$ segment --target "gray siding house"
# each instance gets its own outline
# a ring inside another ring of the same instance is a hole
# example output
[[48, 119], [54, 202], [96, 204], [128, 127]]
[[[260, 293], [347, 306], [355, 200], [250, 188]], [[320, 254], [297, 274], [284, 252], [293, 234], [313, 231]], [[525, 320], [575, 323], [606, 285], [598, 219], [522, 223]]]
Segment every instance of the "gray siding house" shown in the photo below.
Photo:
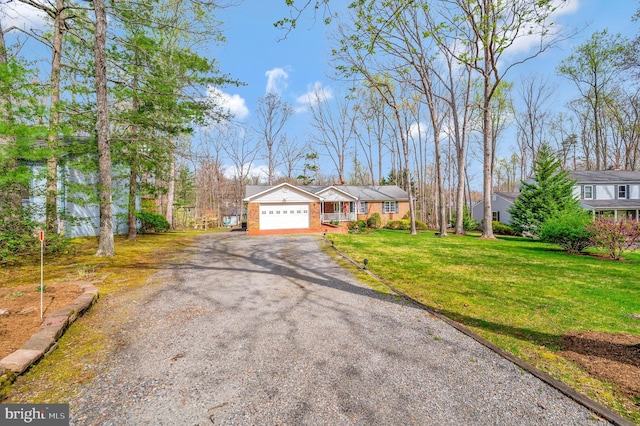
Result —
[[[580, 200], [583, 208], [591, 211], [596, 215], [607, 215], [617, 219], [623, 219], [640, 220], [640, 172], [613, 170], [603, 171], [571, 171], [571, 178], [577, 182], [573, 189], [574, 196]], [[511, 216], [509, 210], [517, 197], [519, 192], [510, 193], [506, 192], [497, 192], [492, 194], [492, 211], [493, 219], [506, 224], [511, 223]], [[484, 210], [484, 202], [480, 202], [472, 206], [472, 217], [479, 222], [483, 220]]]
[[[97, 185], [97, 175], [93, 173], [83, 173], [66, 164], [60, 164], [58, 170], [58, 231], [70, 238], [93, 236], [99, 236], [99, 207], [96, 201]], [[114, 234], [127, 234], [127, 229], [126, 219], [129, 181], [125, 173], [113, 172], [112, 177], [112, 185]], [[45, 220], [44, 213], [46, 180], [45, 176], [46, 168], [41, 164], [32, 164], [31, 167], [35, 177], [32, 181], [22, 200], [23, 205], [30, 205], [34, 207], [36, 221], [41, 222]]]

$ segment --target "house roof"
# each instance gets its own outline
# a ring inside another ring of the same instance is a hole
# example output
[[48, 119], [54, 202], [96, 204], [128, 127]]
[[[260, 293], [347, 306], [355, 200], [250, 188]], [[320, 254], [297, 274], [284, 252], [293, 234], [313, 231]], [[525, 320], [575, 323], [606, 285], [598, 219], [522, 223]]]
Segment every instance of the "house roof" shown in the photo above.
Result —
[[633, 182], [640, 183], [640, 172], [617, 170], [604, 170], [600, 171], [570, 171], [571, 175], [579, 184], [600, 183], [629, 183]]
[[501, 197], [506, 200], [511, 202], [512, 204], [516, 200], [519, 194], [518, 192], [496, 192], [493, 194]]
[[[320, 193], [332, 187], [337, 190], [348, 194], [362, 201], [408, 201], [408, 193], [395, 185], [375, 186], [356, 186], [352, 185], [336, 186], [297, 186], [286, 184], [287, 185], [298, 189], [319, 198], [321, 197]], [[285, 184], [281, 184], [276, 186], [247, 186], [245, 193], [245, 202], [260, 194], [265, 193], [272, 189]]]
[[299, 186], [293, 185], [285, 182], [280, 184], [272, 186], [260, 186], [250, 185], [245, 188], [245, 197], [244, 201], [249, 201], [253, 198], [255, 198], [270, 192], [271, 191], [283, 187], [288, 187], [306, 194], [317, 199], [321, 199], [321, 197], [314, 193], [309, 191], [303, 186]]
[[588, 209], [625, 209], [633, 210], [640, 209], [640, 200], [636, 199], [616, 199], [612, 200], [582, 200], [582, 207]]
[[[343, 186], [333, 186], [337, 189], [347, 193], [363, 201], [405, 201], [409, 199], [407, 192], [395, 185], [373, 186], [365, 186], [345, 185]], [[318, 193], [330, 187], [327, 186], [309, 186], [308, 188], [311, 192]]]

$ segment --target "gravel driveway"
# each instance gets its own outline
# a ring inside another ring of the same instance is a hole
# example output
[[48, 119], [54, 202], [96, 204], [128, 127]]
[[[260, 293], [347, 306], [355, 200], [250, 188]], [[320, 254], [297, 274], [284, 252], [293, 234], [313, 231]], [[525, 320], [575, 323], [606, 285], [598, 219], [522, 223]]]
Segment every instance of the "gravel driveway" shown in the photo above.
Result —
[[586, 425], [598, 424], [589, 411], [444, 323], [394, 297], [383, 296], [358, 282], [321, 250], [322, 241], [314, 236], [249, 237], [234, 233], [203, 236], [190, 250], [194, 252], [183, 262], [155, 275], [154, 280], [163, 283], [133, 306], [132, 321], [116, 334], [122, 343], [109, 364], [71, 403], [72, 424], [188, 425], [227, 424], [293, 425], [302, 424], [377, 424]]

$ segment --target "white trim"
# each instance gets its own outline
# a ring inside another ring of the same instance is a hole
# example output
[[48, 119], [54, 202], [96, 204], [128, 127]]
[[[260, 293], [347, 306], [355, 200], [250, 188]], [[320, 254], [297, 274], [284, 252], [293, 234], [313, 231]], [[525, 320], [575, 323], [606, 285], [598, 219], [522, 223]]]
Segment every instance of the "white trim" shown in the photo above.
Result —
[[253, 199], [261, 197], [270, 192], [277, 190], [282, 187], [286, 187], [296, 191], [300, 192], [317, 199], [320, 201], [323, 198], [316, 194], [312, 193], [301, 188], [285, 182], [275, 186], [269, 187], [263, 191], [260, 192], [249, 197], [244, 198], [243, 201], [247, 202], [251, 202]]
[[330, 186], [316, 193], [318, 196], [323, 193], [329, 190], [334, 190], [344, 195], [348, 198], [355, 200], [353, 201], [357, 200], [357, 197], [353, 195], [334, 186]]

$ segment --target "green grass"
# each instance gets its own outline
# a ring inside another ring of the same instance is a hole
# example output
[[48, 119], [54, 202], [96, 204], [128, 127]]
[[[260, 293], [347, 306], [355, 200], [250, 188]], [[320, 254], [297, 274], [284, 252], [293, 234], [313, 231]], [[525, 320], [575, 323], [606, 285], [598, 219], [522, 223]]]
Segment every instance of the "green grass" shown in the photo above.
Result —
[[410, 236], [407, 232], [382, 230], [371, 234], [330, 235], [337, 247], [356, 260], [369, 259], [369, 269], [397, 288], [455, 320], [468, 326], [484, 337], [585, 393], [630, 419], [640, 423], [640, 401], [623, 395], [612, 385], [590, 377], [577, 366], [555, 354], [561, 347], [561, 337], [568, 332], [594, 331], [640, 335], [640, 321], [630, 315], [640, 313], [640, 252], [628, 254], [622, 263], [591, 255], [569, 255], [555, 246], [520, 238], [511, 237], [485, 241], [475, 236], [438, 238], [432, 231]]

